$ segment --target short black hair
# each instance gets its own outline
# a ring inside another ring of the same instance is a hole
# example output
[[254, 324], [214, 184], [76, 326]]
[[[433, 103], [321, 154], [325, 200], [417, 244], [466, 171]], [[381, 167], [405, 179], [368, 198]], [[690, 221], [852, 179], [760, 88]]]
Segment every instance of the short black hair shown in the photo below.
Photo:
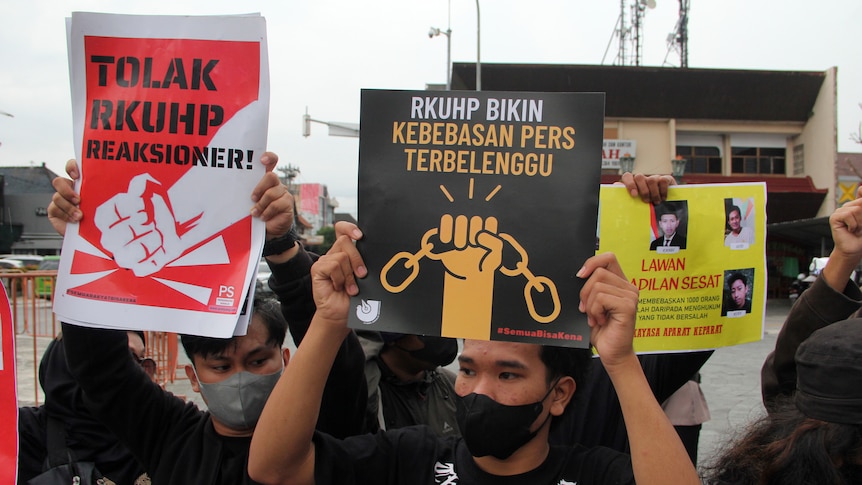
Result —
[[741, 280], [746, 287], [748, 286], [748, 280], [746, 276], [741, 272], [738, 271], [731, 274], [728, 279], [728, 288], [737, 280]]
[[668, 201], [657, 204], [655, 207], [655, 211], [656, 219], [660, 220], [661, 216], [668, 214], [669, 215], [673, 215], [678, 221], [680, 218], [679, 213], [679, 209], [675, 203], [667, 202]]
[[561, 416], [551, 419], [551, 430], [555, 429], [566, 420], [574, 407], [573, 403], [581, 396], [580, 390], [587, 388], [586, 379], [591, 365], [593, 365], [592, 353], [591, 349], [573, 348], [543, 345], [539, 349], [540, 358], [547, 368], [547, 384], [551, 385], [560, 378], [566, 376], [572, 377], [576, 384], [575, 393]]
[[540, 346], [540, 357], [547, 369], [547, 382], [549, 384], [564, 376], [569, 376], [573, 378], [578, 386], [580, 388], [586, 377], [588, 368], [591, 364], [592, 358], [592, 351], [588, 349], [574, 348], [545, 345]]
[[727, 213], [727, 218], [729, 219], [731, 213], [735, 211], [741, 216], [742, 213], [740, 207], [739, 207], [735, 205], [731, 205], [728, 210]]
[[[255, 296], [253, 307], [253, 315], [258, 315], [267, 329], [269, 337], [266, 342], [267, 345], [277, 346], [279, 349], [283, 345], [287, 330], [287, 323], [280, 310], [280, 305], [275, 299]], [[235, 341], [236, 337], [226, 338], [217, 338], [183, 334], [181, 338], [183, 347], [190, 361], [194, 364], [194, 354], [204, 358], [221, 353]]]

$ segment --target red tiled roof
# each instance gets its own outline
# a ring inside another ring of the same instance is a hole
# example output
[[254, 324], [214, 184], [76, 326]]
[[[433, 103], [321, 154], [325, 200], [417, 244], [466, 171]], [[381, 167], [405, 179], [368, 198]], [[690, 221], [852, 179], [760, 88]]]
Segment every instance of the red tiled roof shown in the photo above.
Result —
[[[800, 177], [765, 176], [726, 176], [693, 174], [683, 176], [681, 180], [685, 184], [727, 183], [765, 182], [767, 187], [767, 219], [769, 223], [784, 222], [815, 217], [829, 189], [820, 189], [815, 186], [810, 176]], [[614, 174], [602, 174], [600, 183], [611, 184], [619, 180], [621, 176]]]
[[[828, 193], [828, 189], [820, 189], [816, 188], [810, 176], [800, 177], [762, 176], [734, 176], [700, 175], [695, 174], [693, 175], [685, 175], [681, 178], [682, 183], [690, 184], [766, 182], [768, 193], [781, 193], [796, 192], [822, 194]], [[602, 174], [601, 179], [601, 184], [611, 184], [621, 179], [620, 176], [615, 174]]]

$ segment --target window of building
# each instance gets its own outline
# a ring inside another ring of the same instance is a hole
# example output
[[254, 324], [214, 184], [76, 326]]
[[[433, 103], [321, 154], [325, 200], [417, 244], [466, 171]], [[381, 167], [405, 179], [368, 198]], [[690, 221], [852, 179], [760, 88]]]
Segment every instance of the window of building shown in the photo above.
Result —
[[804, 144], [799, 145], [795, 145], [793, 151], [793, 175], [804, 175]]
[[687, 160], [685, 173], [710, 174], [722, 174], [722, 159], [718, 147], [710, 146], [676, 146], [676, 155], [681, 157]]
[[732, 147], [731, 168], [733, 174], [786, 174], [785, 168], [786, 156], [785, 149], [781, 148], [737, 147]]

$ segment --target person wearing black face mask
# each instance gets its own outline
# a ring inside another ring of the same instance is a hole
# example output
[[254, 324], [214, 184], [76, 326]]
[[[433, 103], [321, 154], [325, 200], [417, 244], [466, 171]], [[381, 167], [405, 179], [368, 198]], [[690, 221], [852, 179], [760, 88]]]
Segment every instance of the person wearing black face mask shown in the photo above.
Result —
[[[365, 357], [364, 373], [368, 393], [363, 392], [361, 398], [366, 403], [363, 420], [359, 423], [368, 431], [394, 429], [417, 424], [427, 424], [441, 436], [457, 436], [459, 432], [455, 412], [454, 388], [455, 374], [444, 367], [454, 361], [458, 351], [457, 339], [418, 335], [370, 331], [355, 331]], [[312, 298], [311, 266], [321, 256], [298, 245], [291, 251], [295, 253], [283, 263], [284, 270], [275, 277], [277, 287], [289, 288], [297, 297], [291, 305], [283, 306], [288, 322], [305, 319], [316, 310]], [[295, 333], [293, 323], [290, 329], [297, 341], [302, 338], [303, 333]], [[337, 227], [347, 228], [345, 234], [351, 230], [341, 222]]]
[[393, 429], [420, 424], [428, 425], [440, 436], [459, 436], [454, 395], [455, 374], [444, 367], [454, 361], [458, 350], [457, 339], [407, 334], [363, 331], [357, 332], [366, 354], [365, 374], [368, 385], [368, 405], [366, 415], [366, 428], [371, 429]]
[[674, 429], [652, 393], [632, 347], [639, 291], [624, 276], [614, 254], [606, 253], [589, 258], [576, 276], [587, 279], [580, 295], [580, 310], [586, 314], [591, 330], [591, 340], [618, 394], [632, 451], [631, 457], [604, 447], [551, 446], [548, 441], [550, 423], [567, 409], [577, 388], [580, 369], [577, 356], [590, 357], [587, 349], [564, 349], [517, 342], [465, 340], [455, 390], [462, 402], [459, 410], [462, 438], [437, 436], [426, 426], [415, 426], [340, 439], [315, 431], [312, 424], [319, 410], [326, 377], [341, 340], [351, 332], [347, 325], [351, 297], [360, 293], [355, 279], [368, 275], [361, 258], [349, 238], [339, 237], [332, 249], [313, 266], [311, 277], [317, 310], [305, 338], [280, 379], [262, 413], [252, 439], [248, 464], [249, 476], [262, 483], [329, 484], [369, 483], [422, 485], [441, 484], [634, 484], [700, 485], [699, 477]]

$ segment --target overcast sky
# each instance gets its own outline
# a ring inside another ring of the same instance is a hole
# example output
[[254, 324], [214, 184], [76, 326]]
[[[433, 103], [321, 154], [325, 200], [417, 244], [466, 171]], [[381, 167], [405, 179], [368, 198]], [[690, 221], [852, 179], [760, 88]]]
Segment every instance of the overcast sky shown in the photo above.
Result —
[[[300, 167], [300, 182], [323, 182], [340, 203], [338, 211], [356, 213], [356, 174], [359, 140], [328, 136], [326, 126], [315, 124], [308, 139], [301, 136], [301, 118], [306, 109], [315, 119], [358, 123], [360, 88], [423, 89], [427, 83], [446, 83], [446, 37], [428, 38], [429, 27], [452, 28], [451, 47], [453, 62], [476, 62], [476, 0], [391, 0], [221, 1], [153, 0], [143, 1], [9, 0], [0, 3], [0, 110], [15, 117], [0, 116], [0, 166], [42, 164], [61, 174], [65, 161], [73, 156], [70, 102], [64, 20], [73, 11], [142, 14], [227, 14], [260, 12], [267, 20], [272, 89], [268, 147], [279, 154], [282, 163]], [[782, 1], [760, 0], [692, 0], [689, 24], [689, 67], [816, 71], [838, 66], [838, 151], [862, 151], [850, 138], [862, 119], [862, 63], [861, 2], [857, 0]], [[620, 13], [619, 0], [481, 0], [481, 62], [601, 64]], [[656, 0], [657, 6], [645, 13], [643, 66], [661, 66], [667, 54], [666, 37], [675, 27], [679, 6], [676, 0]], [[618, 48], [613, 42], [603, 63], [612, 64]], [[668, 61], [679, 63], [673, 54]]]

